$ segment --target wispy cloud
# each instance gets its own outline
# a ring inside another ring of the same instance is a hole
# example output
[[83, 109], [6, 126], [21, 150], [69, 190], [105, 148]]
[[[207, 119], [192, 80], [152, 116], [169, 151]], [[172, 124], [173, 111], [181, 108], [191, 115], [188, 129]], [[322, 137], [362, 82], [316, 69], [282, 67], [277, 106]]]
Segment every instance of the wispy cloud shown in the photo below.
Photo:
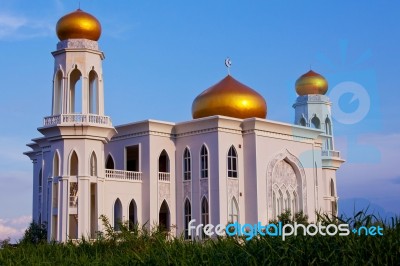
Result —
[[4, 240], [5, 239], [10, 238], [12, 242], [15, 242], [21, 239], [25, 231], [32, 219], [30, 215], [24, 215], [26, 216], [22, 216], [9, 219], [1, 219], [0, 217], [0, 240]]
[[46, 36], [53, 33], [54, 29], [54, 25], [48, 21], [40, 19], [29, 18], [21, 15], [15, 15], [10, 13], [6, 13], [2, 12], [4, 13], [0, 13], [0, 39], [26, 39], [38, 37], [42, 36]]

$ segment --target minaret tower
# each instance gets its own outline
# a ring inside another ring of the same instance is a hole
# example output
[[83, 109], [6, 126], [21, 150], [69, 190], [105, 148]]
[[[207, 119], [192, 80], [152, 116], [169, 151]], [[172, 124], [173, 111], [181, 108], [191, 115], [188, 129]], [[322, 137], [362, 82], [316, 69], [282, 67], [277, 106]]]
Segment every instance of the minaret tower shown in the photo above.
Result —
[[295, 110], [295, 124], [301, 126], [317, 129], [323, 131], [321, 135], [322, 141], [321, 153], [316, 154], [316, 158], [320, 156], [322, 160], [315, 161], [322, 161], [322, 165], [314, 164], [315, 210], [330, 210], [331, 214], [337, 215], [337, 201], [338, 199], [336, 191], [336, 171], [344, 161], [340, 157], [339, 152], [334, 150], [333, 123], [332, 125], [331, 104], [329, 98], [325, 95], [328, 89], [328, 82], [324, 77], [311, 70], [297, 79], [295, 86], [298, 97], [293, 107]]
[[28, 144], [34, 151], [26, 153], [33, 161], [34, 167], [33, 219], [37, 222], [47, 222], [49, 240], [55, 240], [64, 242], [70, 239], [87, 238], [94, 237], [96, 231], [101, 230], [98, 217], [102, 212], [102, 195], [104, 180], [104, 146], [116, 132], [109, 117], [104, 115], [104, 97], [102, 68], [103, 52], [99, 50], [98, 43], [101, 33], [101, 25], [95, 17], [79, 9], [66, 15], [59, 20], [56, 27], [57, 35], [60, 41], [57, 45], [57, 50], [52, 53], [55, 60], [54, 67], [51, 116], [44, 118], [44, 126], [38, 129], [45, 137], [32, 140], [36, 143]]

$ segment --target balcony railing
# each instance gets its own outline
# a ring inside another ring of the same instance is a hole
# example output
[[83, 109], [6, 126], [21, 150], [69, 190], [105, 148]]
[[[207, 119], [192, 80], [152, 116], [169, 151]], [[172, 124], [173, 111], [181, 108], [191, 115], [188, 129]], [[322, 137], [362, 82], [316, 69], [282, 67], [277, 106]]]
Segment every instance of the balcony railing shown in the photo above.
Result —
[[141, 172], [129, 171], [121, 170], [107, 169], [105, 170], [106, 176], [106, 178], [110, 178], [124, 180], [134, 181], [141, 182], [142, 180], [142, 174]]
[[340, 153], [339, 151], [327, 150], [322, 150], [322, 154], [320, 155], [324, 156], [335, 157], [340, 157]]
[[168, 172], [160, 172], [158, 173], [159, 179], [159, 181], [166, 182], [170, 182], [170, 173]]
[[44, 126], [48, 126], [64, 124], [82, 123], [89, 124], [105, 125], [110, 126], [112, 125], [111, 118], [107, 116], [103, 116], [92, 114], [62, 114], [53, 116], [45, 117], [44, 120]]

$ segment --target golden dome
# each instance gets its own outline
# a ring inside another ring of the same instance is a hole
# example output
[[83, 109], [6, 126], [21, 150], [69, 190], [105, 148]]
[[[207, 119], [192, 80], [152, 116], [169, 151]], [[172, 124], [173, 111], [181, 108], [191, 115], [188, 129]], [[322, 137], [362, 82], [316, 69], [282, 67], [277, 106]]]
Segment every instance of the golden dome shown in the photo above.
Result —
[[316, 94], [324, 94], [327, 92], [328, 86], [328, 82], [323, 76], [311, 70], [310, 71], [306, 73], [299, 78], [297, 80], [295, 84], [296, 91], [298, 95], [303, 96], [301, 95]]
[[100, 23], [94, 16], [79, 9], [68, 14], [64, 16], [57, 22], [56, 29], [57, 34], [58, 38], [62, 41], [68, 39], [87, 39], [91, 40], [96, 41], [100, 38], [101, 32], [101, 27]]
[[203, 92], [194, 99], [192, 106], [192, 115], [194, 119], [204, 117], [216, 115], [220, 115], [244, 119], [247, 118], [256, 117], [266, 119], [267, 108], [265, 99], [258, 93], [249, 87], [239, 82], [229, 75], [228, 75], [218, 83]]

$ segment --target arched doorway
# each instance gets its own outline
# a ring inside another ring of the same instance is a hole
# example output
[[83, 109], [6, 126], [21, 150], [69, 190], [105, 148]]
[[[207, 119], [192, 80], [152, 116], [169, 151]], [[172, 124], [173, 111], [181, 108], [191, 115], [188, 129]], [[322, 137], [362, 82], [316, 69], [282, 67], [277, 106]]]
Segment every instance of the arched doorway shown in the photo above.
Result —
[[170, 228], [170, 214], [169, 207], [166, 201], [164, 200], [161, 205], [159, 213], [159, 226], [161, 230], [169, 230]]

